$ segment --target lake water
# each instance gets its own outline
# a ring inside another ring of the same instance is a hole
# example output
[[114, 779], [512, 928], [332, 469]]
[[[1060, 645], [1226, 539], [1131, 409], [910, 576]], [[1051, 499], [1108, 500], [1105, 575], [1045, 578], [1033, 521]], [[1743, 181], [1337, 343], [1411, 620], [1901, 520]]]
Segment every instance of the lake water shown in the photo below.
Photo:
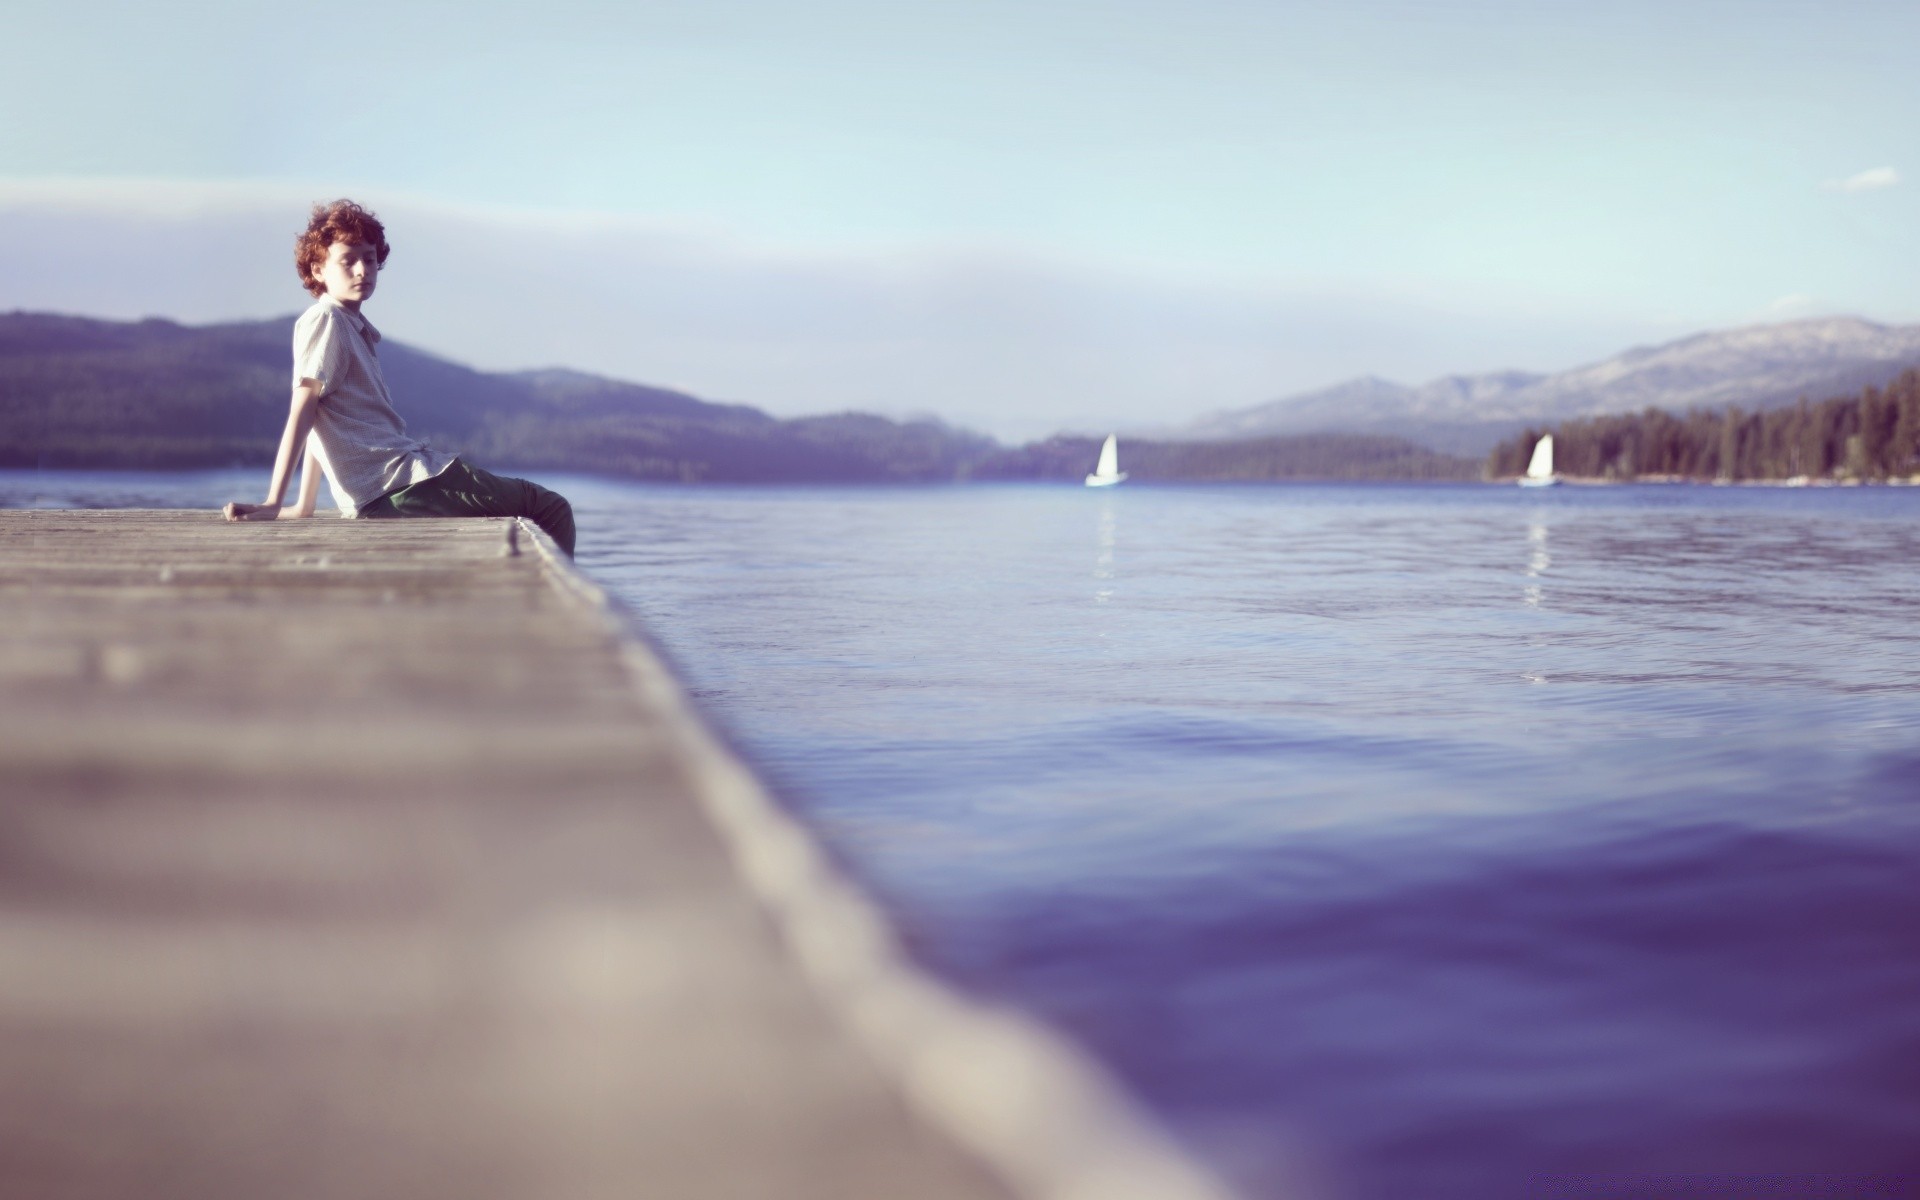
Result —
[[[1560, 488], [1321, 486], [1182, 488], [686, 489], [555, 478], [580, 511], [582, 565], [637, 610], [715, 720], [898, 917], [917, 955], [967, 989], [1034, 1011], [1099, 1056], [1202, 1155], [1252, 1196], [1382, 1200], [1548, 1196], [1911, 1196], [1920, 1184], [1920, 489]], [[205, 503], [258, 490], [263, 473], [186, 476], [0, 473], [0, 503]]]

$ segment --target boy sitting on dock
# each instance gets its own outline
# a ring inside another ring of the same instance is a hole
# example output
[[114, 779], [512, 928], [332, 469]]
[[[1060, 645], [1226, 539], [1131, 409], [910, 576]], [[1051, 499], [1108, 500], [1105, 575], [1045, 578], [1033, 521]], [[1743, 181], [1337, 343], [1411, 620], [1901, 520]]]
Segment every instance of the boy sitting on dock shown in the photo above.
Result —
[[[563, 497], [529, 481], [495, 475], [410, 437], [392, 402], [375, 349], [382, 336], [360, 313], [390, 252], [383, 226], [372, 213], [347, 199], [316, 207], [294, 250], [296, 271], [316, 302], [297, 319], [293, 337], [293, 391], [289, 413], [264, 504], [228, 503], [223, 511], [230, 522], [312, 516], [322, 470], [345, 517], [528, 517], [572, 556], [576, 532], [571, 507]], [[290, 510], [283, 504], [295, 457], [303, 446], [305, 453], [298, 503]]]

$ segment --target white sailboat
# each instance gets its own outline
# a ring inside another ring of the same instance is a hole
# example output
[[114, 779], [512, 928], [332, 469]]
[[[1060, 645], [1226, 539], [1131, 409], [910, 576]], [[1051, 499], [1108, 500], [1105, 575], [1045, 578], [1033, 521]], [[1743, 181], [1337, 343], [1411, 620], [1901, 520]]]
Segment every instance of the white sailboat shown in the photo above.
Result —
[[1103, 444], [1095, 471], [1085, 477], [1085, 485], [1089, 487], [1112, 486], [1126, 479], [1128, 474], [1117, 469], [1117, 436], [1110, 434]]
[[1542, 436], [1536, 444], [1525, 475], [1519, 480], [1520, 486], [1539, 487], [1558, 485], [1560, 481], [1554, 472], [1554, 459], [1553, 438], [1551, 434]]

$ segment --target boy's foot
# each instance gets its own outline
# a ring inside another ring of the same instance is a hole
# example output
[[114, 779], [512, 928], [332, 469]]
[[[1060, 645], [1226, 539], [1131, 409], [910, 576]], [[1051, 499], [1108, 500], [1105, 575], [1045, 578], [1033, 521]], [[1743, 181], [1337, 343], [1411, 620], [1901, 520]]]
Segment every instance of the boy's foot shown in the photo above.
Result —
[[255, 520], [276, 520], [282, 505], [248, 504], [237, 502], [230, 502], [222, 509], [225, 519], [230, 522]]

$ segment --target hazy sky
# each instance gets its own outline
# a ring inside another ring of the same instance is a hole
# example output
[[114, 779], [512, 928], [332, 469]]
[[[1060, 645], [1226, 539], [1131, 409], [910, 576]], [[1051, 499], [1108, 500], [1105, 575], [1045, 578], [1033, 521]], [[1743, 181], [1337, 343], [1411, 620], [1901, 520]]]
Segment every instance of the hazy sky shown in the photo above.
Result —
[[1703, 328], [1841, 311], [1899, 323], [1920, 319], [1912, 126], [1920, 111], [1920, 5], [1901, 3], [1506, 2], [860, 3], [395, 3], [378, 15], [254, 3], [144, 7], [10, 0], [0, 125], [0, 306], [195, 320], [274, 315], [302, 307], [287, 248], [310, 200], [352, 194], [387, 217], [396, 257], [368, 314], [392, 336], [486, 368], [568, 364], [788, 413], [850, 407], [940, 414], [1006, 435], [1175, 421], [1373, 372], [1415, 383], [1448, 372], [1559, 368]]

